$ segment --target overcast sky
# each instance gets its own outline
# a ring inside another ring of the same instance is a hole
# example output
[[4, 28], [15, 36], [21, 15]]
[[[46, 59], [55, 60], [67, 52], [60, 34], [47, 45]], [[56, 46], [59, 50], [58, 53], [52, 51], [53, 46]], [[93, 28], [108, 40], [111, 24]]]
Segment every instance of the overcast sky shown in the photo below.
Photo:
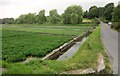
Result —
[[103, 7], [104, 6], [108, 3], [112, 2], [116, 5], [115, 6], [118, 4], [119, 0], [0, 0], [0, 18], [10, 17], [8, 18], [12, 17], [16, 18], [22, 14], [33, 13], [38, 13], [40, 10], [45, 9], [46, 11], [46, 15], [49, 15], [49, 10], [53, 9], [57, 9], [59, 14], [63, 13], [66, 8], [71, 5], [76, 5], [74, 4], [79, 5], [81, 5], [83, 9], [84, 10], [88, 10], [91, 6], [95, 5], [99, 7]]

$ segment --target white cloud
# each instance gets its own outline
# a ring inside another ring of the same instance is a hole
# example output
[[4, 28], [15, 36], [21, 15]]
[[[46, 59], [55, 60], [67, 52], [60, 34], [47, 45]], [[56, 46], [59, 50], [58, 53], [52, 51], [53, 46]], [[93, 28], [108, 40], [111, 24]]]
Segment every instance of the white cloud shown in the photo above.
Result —
[[99, 0], [91, 0], [93, 1], [89, 0], [0, 0], [0, 18], [7, 17], [13, 17], [15, 18], [22, 14], [25, 14], [30, 12], [33, 13], [38, 12], [42, 9], [45, 9], [46, 11], [46, 15], [48, 15], [49, 11], [49, 10], [53, 9], [57, 9], [60, 14], [63, 13], [63, 12], [68, 6], [73, 5], [75, 4], [80, 5], [82, 6], [84, 10], [88, 9], [92, 6], [95, 5], [100, 6], [104, 6], [108, 3], [112, 2], [116, 4], [115, 5], [117, 4], [119, 0], [108, 0], [110, 1], [106, 0], [103, 1]]

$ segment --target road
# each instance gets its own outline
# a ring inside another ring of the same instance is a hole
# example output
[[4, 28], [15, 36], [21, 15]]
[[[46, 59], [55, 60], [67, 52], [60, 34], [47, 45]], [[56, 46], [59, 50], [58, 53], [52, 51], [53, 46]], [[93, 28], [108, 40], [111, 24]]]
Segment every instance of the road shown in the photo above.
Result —
[[113, 74], [118, 74], [118, 32], [115, 31], [110, 28], [110, 25], [104, 24], [106, 23], [101, 22], [101, 38], [103, 42], [104, 46], [106, 49], [107, 53], [110, 58], [110, 61], [112, 65], [113, 70]]

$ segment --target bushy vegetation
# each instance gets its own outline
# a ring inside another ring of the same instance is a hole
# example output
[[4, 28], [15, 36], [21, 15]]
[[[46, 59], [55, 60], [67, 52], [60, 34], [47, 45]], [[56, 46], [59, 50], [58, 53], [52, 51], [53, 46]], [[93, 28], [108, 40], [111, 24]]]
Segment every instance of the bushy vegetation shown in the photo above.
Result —
[[82, 17], [91, 19], [95, 18], [98, 18], [104, 22], [106, 23], [111, 22], [112, 22], [111, 28], [115, 29], [115, 30], [119, 31], [120, 27], [119, 22], [120, 24], [120, 12], [119, 14], [120, 10], [120, 5], [118, 5], [115, 7], [114, 8], [114, 3], [109, 3], [107, 4], [103, 7], [91, 6], [89, 10], [90, 11], [85, 11], [84, 14], [84, 16]]
[[120, 22], [113, 22], [111, 26], [112, 29], [113, 27], [113, 29], [118, 31], [119, 33], [120, 31]]
[[42, 24], [46, 22], [47, 20], [46, 16], [45, 15], [45, 10], [41, 10], [37, 16], [36, 17], [36, 23]]
[[108, 22], [104, 17], [100, 17], [100, 21], [101, 20], [106, 23], [108, 23]]
[[89, 18], [93, 18], [98, 17], [99, 13], [97, 6], [92, 6], [91, 8], [90, 6], [89, 13]]
[[30, 14], [26, 14], [19, 16], [16, 20], [17, 25], [18, 24], [23, 24], [21, 23], [26, 24], [31, 24], [35, 23], [36, 14], [34, 13], [28, 13]]
[[112, 15], [114, 7], [114, 3], [109, 3], [107, 4], [103, 7], [91, 6], [89, 9], [89, 11], [85, 11], [84, 14], [84, 18], [88, 18], [92, 19], [95, 18], [95, 17], [104, 19], [105, 23], [107, 21], [108, 22], [112, 20]]
[[1, 22], [0, 23], [5, 24], [14, 24], [15, 22], [14, 18], [2, 18], [4, 19], [0, 19]]
[[120, 20], [120, 5], [118, 5], [118, 6], [114, 8], [112, 21], [115, 22], [119, 22]]
[[51, 23], [61, 23], [61, 16], [58, 14], [56, 9], [54, 9], [49, 12], [50, 14], [49, 18]]
[[104, 10], [105, 8], [104, 15], [105, 19], [109, 21], [113, 20], [112, 19], [112, 15], [114, 7], [114, 3], [109, 3], [105, 6]]
[[114, 8], [113, 15], [111, 28], [112, 28], [120, 32], [120, 5], [118, 5], [118, 6]]
[[66, 24], [78, 24], [82, 23], [83, 17], [83, 11], [81, 6], [75, 5], [71, 5], [73, 6], [69, 6], [65, 11], [62, 16], [63, 16], [63, 23]]
[[100, 28], [98, 27], [88, 38], [83, 44], [78, 51], [71, 59], [67, 61], [63, 61], [49, 60], [43, 60], [45, 61], [39, 60], [33, 60], [29, 62], [24, 64], [18, 63], [9, 63], [3, 62], [3, 66], [2, 67], [7, 69], [8, 70], [4, 73], [7, 74], [54, 74], [64, 72], [70, 70], [79, 69], [92, 68], [96, 69], [97, 65], [98, 65], [97, 62], [97, 58], [99, 53], [102, 53], [104, 56], [106, 68], [105, 71], [108, 75], [109, 74], [111, 70], [110, 69], [109, 61], [107, 56], [102, 45], [100, 38]]

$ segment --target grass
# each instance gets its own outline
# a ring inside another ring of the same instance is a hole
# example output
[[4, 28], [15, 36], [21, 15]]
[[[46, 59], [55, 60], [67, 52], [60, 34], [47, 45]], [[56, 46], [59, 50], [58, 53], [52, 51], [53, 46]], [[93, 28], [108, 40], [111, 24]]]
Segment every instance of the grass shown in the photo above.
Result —
[[30, 25], [26, 24], [20, 25], [22, 24], [14, 24], [10, 25], [3, 25], [3, 29], [8, 30], [22, 31], [35, 32], [45, 33], [58, 34], [72, 35], [76, 35], [77, 36], [90, 29], [92, 27], [91, 23], [90, 25], [88, 24], [89, 25], [85, 24], [81, 24], [72, 26], [73, 25], [68, 26], [70, 25], [56, 24], [49, 24], [51, 25], [45, 24], [40, 24], [42, 25], [35, 24], [31, 25], [30, 23]]
[[105, 52], [101, 42], [100, 35], [100, 29], [98, 26], [95, 30], [81, 46], [78, 51], [72, 58], [67, 61], [63, 61], [49, 60], [43, 60], [45, 61], [39, 60], [34, 60], [29, 62], [25, 64], [17, 63], [13, 63], [15, 64], [11, 63], [3, 62], [3, 68], [6, 68], [7, 70], [7, 71], [3, 73], [6, 74], [54, 74], [64, 72], [70, 70], [79, 69], [90, 68], [88, 67], [96, 69], [97, 65], [97, 58], [99, 53], [102, 53], [104, 55], [106, 68], [105, 71], [108, 74], [110, 71], [110, 66], [109, 62], [108, 57]]

